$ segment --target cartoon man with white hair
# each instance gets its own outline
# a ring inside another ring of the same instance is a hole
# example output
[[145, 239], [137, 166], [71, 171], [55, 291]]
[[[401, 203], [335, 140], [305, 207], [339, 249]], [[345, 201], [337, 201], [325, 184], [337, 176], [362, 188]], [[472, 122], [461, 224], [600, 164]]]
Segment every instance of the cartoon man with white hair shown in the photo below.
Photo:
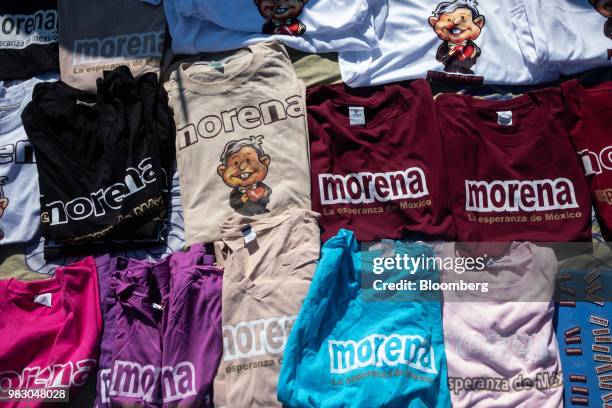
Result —
[[263, 136], [260, 135], [228, 142], [220, 158], [221, 164], [217, 167], [217, 172], [227, 186], [232, 187], [230, 195], [230, 206], [237, 212], [243, 215], [250, 216], [270, 212], [266, 207], [270, 200], [272, 189], [262, 182], [267, 176], [270, 158], [262, 149]]
[[429, 19], [429, 23], [441, 40], [445, 41], [437, 49], [436, 60], [444, 64], [444, 71], [453, 73], [468, 74], [474, 74], [472, 69], [481, 53], [480, 49], [473, 41], [478, 38], [485, 23], [485, 18], [478, 12], [476, 0], [454, 0], [454, 1], [440, 3]]

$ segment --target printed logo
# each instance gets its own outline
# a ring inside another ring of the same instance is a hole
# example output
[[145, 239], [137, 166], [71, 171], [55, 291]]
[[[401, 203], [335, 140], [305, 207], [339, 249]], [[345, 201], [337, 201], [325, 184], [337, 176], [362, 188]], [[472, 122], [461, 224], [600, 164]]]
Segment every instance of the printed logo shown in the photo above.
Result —
[[612, 39], [612, 0], [589, 0], [590, 4], [604, 17], [607, 19], [604, 25], [603, 30], [604, 34], [607, 38]]
[[155, 392], [160, 390], [155, 387], [161, 383], [162, 401], [167, 402], [179, 400], [197, 394], [196, 390], [195, 371], [194, 365], [190, 362], [185, 361], [173, 366], [156, 367], [152, 365], [142, 365], [132, 362], [116, 360], [111, 370], [102, 370], [99, 376], [102, 380], [101, 400], [104, 404], [109, 402], [109, 396], [126, 397], [140, 399], [149, 402], [161, 402]]
[[101, 39], [95, 38], [79, 40], [75, 41], [73, 49], [73, 65], [98, 62], [113, 59], [123, 58], [130, 59], [161, 57], [164, 43], [164, 31], [160, 32], [150, 32], [138, 33], [109, 37]]
[[351, 371], [367, 367], [395, 367], [399, 365], [405, 365], [430, 374], [437, 374], [438, 370], [435, 366], [435, 359], [433, 347], [422, 337], [417, 335], [401, 335], [395, 334], [388, 336], [380, 334], [373, 334], [358, 341], [341, 341], [329, 340], [330, 372], [334, 374], [344, 374]]
[[472, 69], [481, 53], [480, 49], [474, 42], [479, 36], [485, 24], [485, 17], [481, 15], [477, 8], [477, 0], [455, 0], [453, 1], [440, 3], [429, 19], [429, 23], [442, 42], [437, 51], [436, 60], [443, 64], [445, 72], [464, 74], [474, 74]]
[[21, 140], [13, 144], [11, 143], [0, 146], [0, 165], [12, 163], [21, 164], [35, 164], [34, 148], [29, 140]]
[[78, 386], [84, 385], [89, 375], [96, 367], [96, 360], [92, 359], [86, 359], [73, 362], [69, 362], [62, 364], [57, 364], [47, 367], [42, 367], [36, 366], [24, 368], [21, 373], [14, 371], [6, 371], [0, 372], [0, 400], [9, 398], [8, 391], [12, 389], [37, 388], [56, 388]]
[[259, 104], [258, 106], [248, 106], [223, 112], [219, 115], [210, 115], [201, 119], [197, 125], [189, 124], [177, 130], [177, 138], [179, 142], [179, 150], [185, 149], [198, 142], [199, 138], [206, 139], [217, 137], [221, 132], [228, 134], [236, 131], [236, 128], [251, 130], [265, 125], [269, 125], [290, 118], [304, 117], [303, 100], [301, 96], [296, 95], [288, 98], [283, 102], [276, 100], [267, 101]]
[[553, 180], [548, 179], [523, 181], [515, 180], [504, 181], [496, 180], [492, 182], [465, 180], [466, 211], [485, 212], [492, 212], [545, 211], [575, 208], [579, 207], [575, 197], [574, 186], [568, 178], [558, 178]]
[[411, 167], [403, 171], [380, 173], [361, 172], [347, 174], [346, 176], [330, 174], [322, 174], [318, 176], [321, 205], [328, 205], [341, 203], [360, 204], [366, 204], [374, 202], [387, 202], [392, 200], [415, 199], [429, 195], [424, 171], [418, 167]]
[[270, 164], [270, 156], [266, 155], [262, 147], [264, 137], [260, 135], [233, 141], [227, 143], [220, 158], [221, 164], [217, 168], [217, 172], [227, 186], [232, 188], [230, 195], [230, 206], [237, 212], [243, 215], [250, 216], [270, 212], [266, 207], [270, 200], [272, 189], [262, 182], [267, 175]]
[[266, 20], [262, 28], [262, 33], [267, 34], [278, 34], [296, 36], [306, 33], [306, 27], [298, 18], [308, 0], [255, 0], [256, 5], [260, 13]]
[[591, 151], [588, 149], [584, 149], [578, 152], [578, 155], [582, 162], [584, 170], [586, 176], [603, 174], [604, 170], [612, 170], [612, 146], [607, 146], [600, 151], [599, 153]]
[[271, 354], [282, 354], [285, 348], [290, 331], [294, 324], [297, 316], [287, 316], [283, 317], [241, 322], [234, 326], [228, 325], [223, 326], [223, 331], [224, 361], [230, 361]]
[[76, 221], [85, 219], [89, 217], [101, 217], [105, 215], [108, 210], [116, 210], [121, 208], [121, 204], [125, 198], [130, 196], [144, 189], [150, 184], [156, 182], [156, 175], [150, 157], [146, 157], [138, 164], [137, 168], [130, 167], [126, 169], [126, 173], [124, 181], [113, 185], [90, 194], [90, 197], [77, 197], [68, 202], [56, 201], [45, 204], [45, 210], [41, 215], [41, 219], [43, 223], [48, 223], [52, 226], [66, 223], [70, 220]]
[[56, 10], [41, 10], [29, 15], [9, 15], [11, 14], [0, 15], [0, 48], [15, 49], [22, 49], [32, 44], [49, 44], [58, 41], [58, 35], [57, 26], [58, 16]]

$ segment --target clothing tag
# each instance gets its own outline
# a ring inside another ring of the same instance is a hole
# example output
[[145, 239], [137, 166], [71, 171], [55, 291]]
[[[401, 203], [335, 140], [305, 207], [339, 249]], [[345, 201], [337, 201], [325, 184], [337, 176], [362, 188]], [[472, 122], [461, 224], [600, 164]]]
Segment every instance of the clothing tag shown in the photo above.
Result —
[[368, 247], [368, 251], [382, 251], [382, 243], [378, 242], [376, 243], [374, 243]]
[[512, 117], [513, 116], [512, 111], [499, 111], [497, 112], [498, 118], [497, 123], [501, 126], [510, 126], [513, 124]]
[[252, 227], [249, 225], [243, 229], [242, 232], [244, 238], [245, 246], [256, 239], [256, 234]]
[[156, 310], [160, 310], [160, 311], [164, 310], [164, 309], [163, 305], [161, 305], [156, 303], [152, 303], [152, 308]]
[[349, 117], [350, 125], [353, 126], [364, 126], [366, 123], [365, 116], [364, 107], [349, 107]]
[[393, 240], [383, 239], [382, 241], [381, 239], [382, 253], [382, 257], [387, 258], [391, 258], [395, 256], [395, 243]]
[[96, 102], [89, 102], [78, 99], [77, 98], [76, 104], [79, 105], [86, 105], [84, 106], [94, 107], [96, 104]]
[[212, 62], [209, 66], [214, 69], [218, 70], [222, 72], [224, 71], [224, 65], [222, 63], [218, 62]]
[[36, 303], [49, 307], [53, 306], [52, 305], [52, 293], [43, 293], [45, 294], [40, 294], [35, 297], [33, 301]]

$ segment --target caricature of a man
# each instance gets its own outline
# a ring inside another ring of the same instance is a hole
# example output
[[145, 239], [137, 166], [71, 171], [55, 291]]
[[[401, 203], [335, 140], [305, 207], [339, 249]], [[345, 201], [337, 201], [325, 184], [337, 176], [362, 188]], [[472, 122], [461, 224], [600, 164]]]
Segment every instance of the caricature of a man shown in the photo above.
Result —
[[612, 39], [612, 0], [589, 0], [592, 6], [603, 16], [608, 19], [604, 25], [604, 35], [610, 39]]
[[297, 17], [301, 14], [304, 7], [308, 0], [254, 0], [257, 6], [261, 15], [266, 19], [266, 23], [262, 26], [262, 33], [267, 34], [280, 34], [296, 36], [302, 34], [306, 31], [306, 27]]
[[437, 49], [436, 60], [444, 64], [444, 71], [465, 74], [473, 74], [472, 68], [476, 63], [481, 51], [473, 41], [478, 38], [485, 23], [485, 18], [478, 12], [476, 0], [455, 0], [451, 2], [440, 3], [429, 19], [429, 23], [441, 40], [445, 41]]
[[221, 164], [217, 169], [225, 184], [232, 188], [230, 195], [230, 206], [237, 212], [243, 215], [250, 216], [269, 212], [266, 207], [270, 200], [272, 189], [262, 182], [267, 176], [270, 161], [270, 157], [266, 155], [262, 147], [263, 136], [252, 136], [248, 138], [232, 141], [227, 143], [220, 158]]
[[[0, 219], [2, 218], [6, 208], [7, 208], [9, 201], [9, 199], [5, 196], [3, 188], [6, 184], [8, 182], [8, 178], [6, 176], [2, 176], [1, 178], [0, 176]], [[5, 235], [3, 231], [0, 228], [0, 240], [3, 239]]]

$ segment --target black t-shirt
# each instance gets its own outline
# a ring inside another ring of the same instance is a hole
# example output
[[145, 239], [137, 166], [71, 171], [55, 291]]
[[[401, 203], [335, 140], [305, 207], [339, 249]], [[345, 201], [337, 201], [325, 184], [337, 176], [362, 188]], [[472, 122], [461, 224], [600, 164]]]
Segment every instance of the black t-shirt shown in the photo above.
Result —
[[25, 109], [22, 116], [25, 129], [34, 147], [37, 160], [41, 197], [41, 233], [45, 239], [66, 244], [109, 244], [113, 241], [142, 241], [159, 241], [166, 202], [168, 179], [174, 151], [174, 123], [167, 104], [167, 96], [154, 74], [147, 74], [135, 81], [128, 68], [123, 66], [104, 74], [97, 84], [97, 95], [73, 88], [60, 81], [40, 84], [35, 87], [32, 101]]
[[21, 79], [31, 77], [38, 73], [51, 70], [55, 71], [59, 70], [58, 51], [58, 21], [57, 0], [5, 0], [0, 2], [0, 79]]

